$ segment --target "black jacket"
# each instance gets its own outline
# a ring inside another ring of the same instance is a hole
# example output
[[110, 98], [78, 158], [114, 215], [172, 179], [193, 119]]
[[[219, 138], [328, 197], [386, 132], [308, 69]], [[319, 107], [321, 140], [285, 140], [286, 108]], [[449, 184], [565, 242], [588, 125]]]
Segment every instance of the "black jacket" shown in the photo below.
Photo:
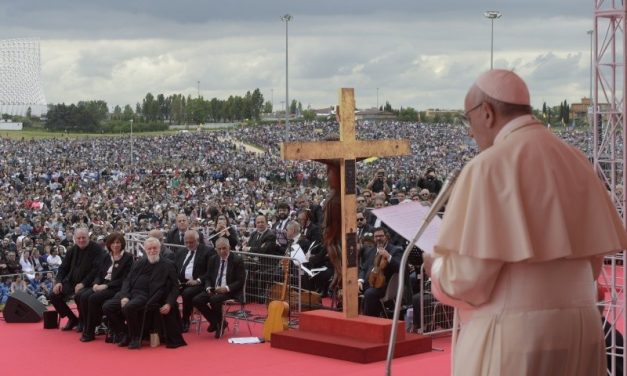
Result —
[[[245, 281], [245, 266], [242, 257], [234, 253], [230, 253], [227, 259], [226, 276], [226, 282], [231, 296], [238, 296], [242, 291]], [[216, 281], [217, 280], [221, 262], [221, 257], [217, 256], [211, 258], [208, 270], [202, 280], [206, 289], [207, 288], [215, 289]]]
[[[160, 258], [156, 264], [150, 278], [148, 289], [145, 293], [148, 298], [146, 305], [160, 305], [167, 303], [174, 307], [179, 293], [179, 285], [175, 265], [166, 259]], [[132, 298], [131, 293], [143, 269], [149, 262], [147, 258], [143, 257], [134, 262], [130, 271], [123, 283], [121, 291], [115, 296], [120, 299], [127, 298]]]
[[108, 253], [104, 256], [100, 265], [100, 268], [94, 279], [94, 284], [106, 284], [108, 289], [117, 292], [121, 289], [124, 280], [130, 271], [133, 262], [133, 258], [131, 254], [125, 251], [120, 259], [113, 265], [111, 277], [111, 281], [106, 281], [105, 279], [107, 272], [113, 261]]
[[[72, 246], [68, 251], [59, 268], [54, 281], [62, 283], [74, 285], [81, 283], [86, 287], [92, 286], [95, 278], [100, 268], [100, 264], [105, 253], [99, 245], [90, 240], [85, 249], [79, 249], [77, 245]], [[78, 262], [79, 252], [84, 252], [80, 263]]]
[[[199, 244], [196, 250], [196, 254], [194, 258], [194, 263], [192, 273], [192, 279], [198, 279], [205, 275], [207, 271], [210, 254], [216, 253], [208, 250], [204, 244]], [[182, 279], [181, 277], [183, 265], [189, 253], [188, 248], [176, 253], [175, 263], [176, 267], [177, 275]]]

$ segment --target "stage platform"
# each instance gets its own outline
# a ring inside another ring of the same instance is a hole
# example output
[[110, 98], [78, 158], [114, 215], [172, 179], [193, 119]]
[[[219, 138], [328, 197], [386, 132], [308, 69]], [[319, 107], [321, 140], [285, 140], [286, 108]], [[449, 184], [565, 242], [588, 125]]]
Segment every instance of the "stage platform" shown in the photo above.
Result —
[[[387, 319], [363, 316], [347, 319], [342, 312], [337, 312], [325, 310], [303, 312], [300, 316], [300, 324], [299, 329], [276, 333], [272, 334], [271, 346], [277, 348], [359, 363], [371, 363], [387, 359], [388, 342], [391, 335], [392, 321]], [[427, 352], [431, 351], [432, 343], [431, 337], [405, 333], [405, 324], [401, 322], [397, 330], [397, 342], [395, 350], [395, 358]]]

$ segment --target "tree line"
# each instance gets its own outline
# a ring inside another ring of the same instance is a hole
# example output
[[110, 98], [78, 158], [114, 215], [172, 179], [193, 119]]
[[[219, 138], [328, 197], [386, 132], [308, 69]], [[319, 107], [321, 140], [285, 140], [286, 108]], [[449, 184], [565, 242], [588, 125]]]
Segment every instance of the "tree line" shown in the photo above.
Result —
[[[169, 95], [159, 94], [155, 96], [151, 93], [147, 93], [140, 103], [136, 103], [135, 108], [128, 104], [122, 108], [117, 104], [110, 113], [106, 102], [102, 100], [84, 101], [68, 105], [64, 103], [49, 105], [46, 117], [45, 128], [51, 131], [84, 132], [96, 133], [129, 132], [132, 120], [134, 131], [154, 131], [165, 130], [170, 124], [193, 124], [240, 121], [249, 120], [259, 120], [263, 111], [268, 110], [268, 103], [264, 103], [264, 99], [259, 89], [246, 92], [245, 96], [230, 96], [226, 99], [195, 97], [178, 94]], [[270, 112], [272, 107], [270, 103]]]

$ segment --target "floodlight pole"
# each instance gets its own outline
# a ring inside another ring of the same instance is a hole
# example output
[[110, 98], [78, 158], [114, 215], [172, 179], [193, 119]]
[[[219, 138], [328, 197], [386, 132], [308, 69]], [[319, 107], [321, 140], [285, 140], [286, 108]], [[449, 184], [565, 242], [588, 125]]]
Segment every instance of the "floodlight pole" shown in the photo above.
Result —
[[285, 22], [285, 82], [286, 87], [285, 92], [286, 97], [285, 102], [286, 103], [285, 108], [286, 109], [285, 113], [286, 131], [288, 135], [290, 130], [289, 125], [289, 119], [288, 112], [289, 106], [288, 83], [288, 23], [294, 18], [290, 14], [286, 14], [281, 17], [281, 21]]
[[493, 69], [493, 48], [494, 42], [493, 44], [494, 38], [493, 39], [494, 33], [494, 20], [502, 17], [502, 13], [501, 12], [492, 10], [493, 11], [488, 11], [484, 12], [484, 17], [485, 17], [491, 20], [491, 48], [490, 69]]

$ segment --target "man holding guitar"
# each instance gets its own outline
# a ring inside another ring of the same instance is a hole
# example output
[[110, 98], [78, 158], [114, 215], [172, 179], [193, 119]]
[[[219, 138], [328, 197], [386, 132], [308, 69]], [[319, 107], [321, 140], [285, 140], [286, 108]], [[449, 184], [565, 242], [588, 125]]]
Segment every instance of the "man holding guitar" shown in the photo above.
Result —
[[206, 290], [193, 297], [193, 305], [206, 318], [209, 323], [208, 332], [215, 332], [215, 338], [221, 337], [226, 326], [222, 327], [222, 302], [234, 298], [238, 298], [242, 291], [245, 280], [245, 268], [243, 260], [239, 255], [230, 253], [230, 246], [227, 238], [221, 237], [215, 243], [217, 257], [210, 258], [208, 272], [201, 279]]

